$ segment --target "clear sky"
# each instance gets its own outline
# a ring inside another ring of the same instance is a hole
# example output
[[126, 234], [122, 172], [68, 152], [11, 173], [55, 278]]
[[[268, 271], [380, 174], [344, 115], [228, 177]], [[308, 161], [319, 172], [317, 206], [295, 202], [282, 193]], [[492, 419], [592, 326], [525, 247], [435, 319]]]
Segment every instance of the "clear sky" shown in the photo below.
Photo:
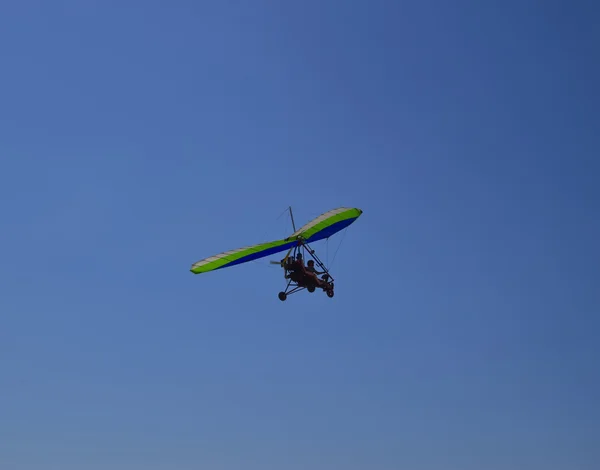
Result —
[[[600, 68], [597, 2], [506, 1], [213, 1], [21, 1], [0, 5], [0, 314], [0, 467], [4, 470], [191, 470], [402, 469], [419, 470], [600, 469], [599, 221]], [[215, 253], [281, 237], [291, 232], [290, 219], [279, 215], [291, 204], [298, 225], [338, 206], [360, 207], [365, 214], [343, 234], [315, 246], [324, 259], [334, 260], [336, 298], [303, 292], [280, 303], [276, 294], [284, 285], [283, 274], [266, 260], [198, 276], [188, 272], [192, 263]]]

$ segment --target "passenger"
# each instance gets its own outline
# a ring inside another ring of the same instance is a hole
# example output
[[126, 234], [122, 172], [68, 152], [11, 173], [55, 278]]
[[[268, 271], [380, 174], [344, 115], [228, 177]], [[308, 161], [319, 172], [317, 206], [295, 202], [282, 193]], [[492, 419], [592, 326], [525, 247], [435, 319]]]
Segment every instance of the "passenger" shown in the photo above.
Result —
[[286, 268], [290, 273], [289, 278], [295, 282], [299, 282], [306, 274], [306, 273], [301, 253], [298, 253], [295, 260], [292, 256], [288, 258], [288, 265]]
[[304, 270], [304, 264], [303, 257], [302, 253], [298, 252], [296, 256], [296, 263], [298, 263]]

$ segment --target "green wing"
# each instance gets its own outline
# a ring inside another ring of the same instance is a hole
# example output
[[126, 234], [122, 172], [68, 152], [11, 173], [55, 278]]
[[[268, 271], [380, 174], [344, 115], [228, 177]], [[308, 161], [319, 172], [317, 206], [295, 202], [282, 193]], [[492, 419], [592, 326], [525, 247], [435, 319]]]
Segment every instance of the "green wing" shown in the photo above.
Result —
[[303, 238], [307, 243], [327, 238], [352, 224], [362, 213], [362, 209], [341, 207], [327, 212], [307, 223], [288, 238], [244, 247], [221, 253], [199, 261], [192, 265], [191, 271], [196, 274], [207, 272], [248, 262], [290, 249], [298, 243], [298, 238]]

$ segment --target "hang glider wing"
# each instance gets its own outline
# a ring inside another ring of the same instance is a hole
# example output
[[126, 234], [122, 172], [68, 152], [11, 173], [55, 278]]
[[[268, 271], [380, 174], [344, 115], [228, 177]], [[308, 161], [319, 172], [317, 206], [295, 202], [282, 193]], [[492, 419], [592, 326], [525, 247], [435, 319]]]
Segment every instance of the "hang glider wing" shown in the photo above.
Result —
[[327, 238], [349, 226], [362, 214], [362, 210], [355, 208], [339, 208], [327, 212], [307, 223], [288, 238], [280, 240], [248, 246], [218, 254], [194, 263], [190, 270], [196, 274], [203, 273], [240, 264], [262, 258], [283, 251], [288, 250], [298, 244], [298, 239], [301, 238], [308, 243]]

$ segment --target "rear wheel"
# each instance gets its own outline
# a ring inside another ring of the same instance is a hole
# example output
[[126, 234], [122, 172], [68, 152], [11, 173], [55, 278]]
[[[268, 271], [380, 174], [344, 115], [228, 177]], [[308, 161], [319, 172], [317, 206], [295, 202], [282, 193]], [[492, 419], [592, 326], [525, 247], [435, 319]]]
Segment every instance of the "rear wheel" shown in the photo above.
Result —
[[278, 297], [281, 301], [285, 301], [287, 297], [287, 294], [284, 292], [279, 292]]
[[307, 287], [307, 291], [311, 293], [315, 291], [315, 287], [314, 285], [310, 285], [308, 286]]
[[334, 296], [334, 293], [333, 289], [328, 289], [327, 292], [327, 296], [331, 298]]

